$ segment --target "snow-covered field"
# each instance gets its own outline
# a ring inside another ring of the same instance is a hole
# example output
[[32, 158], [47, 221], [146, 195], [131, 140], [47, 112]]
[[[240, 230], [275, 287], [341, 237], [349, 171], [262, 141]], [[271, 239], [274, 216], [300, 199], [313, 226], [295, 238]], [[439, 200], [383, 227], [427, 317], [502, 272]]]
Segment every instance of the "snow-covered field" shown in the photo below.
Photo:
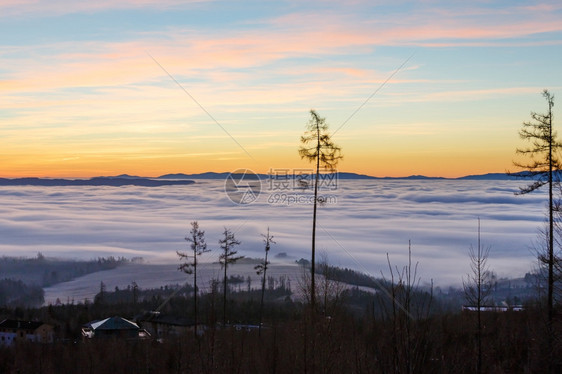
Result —
[[[223, 180], [200, 180], [189, 186], [134, 187], [0, 187], [0, 255], [35, 256], [40, 250], [45, 256], [88, 259], [99, 256], [142, 256], [150, 264], [168, 264], [172, 270], [177, 262], [176, 250], [187, 250], [187, 244], [183, 239], [190, 228], [189, 223], [196, 219], [205, 231], [210, 252], [203, 260], [210, 262], [218, 258], [218, 241], [225, 227], [231, 229], [242, 243], [238, 248], [240, 254], [250, 257], [263, 256], [262, 234], [269, 227], [277, 243], [272, 249], [271, 259], [274, 264], [282, 261], [274, 255], [287, 254], [282, 262], [291, 262], [302, 257], [309, 258], [312, 208], [303, 198], [299, 202], [289, 201], [303, 191], [281, 191], [288, 194], [283, 201], [270, 187], [264, 186], [258, 200], [251, 204], [239, 205], [232, 203], [225, 194]], [[422, 283], [433, 279], [437, 285], [459, 284], [469, 268], [467, 253], [470, 244], [475, 245], [477, 234], [477, 217], [481, 218], [483, 244], [491, 246], [490, 265], [499, 276], [521, 276], [534, 265], [533, 246], [537, 239], [537, 229], [543, 225], [546, 197], [544, 193], [513, 196], [521, 181], [416, 180], [339, 180], [336, 190], [325, 191], [329, 202], [319, 209], [317, 246], [319, 253], [325, 253], [332, 264], [351, 268], [378, 276], [386, 270], [386, 253], [394, 265], [402, 266], [407, 263], [408, 241], [411, 240], [413, 260], [418, 262]], [[145, 277], [152, 286], [159, 278], [166, 283], [181, 283], [182, 276], [180, 272], [166, 270], [166, 276], [139, 274], [134, 280], [141, 285]], [[94, 277], [99, 288], [99, 275]]]
[[[103, 281], [107, 291], [112, 291], [117, 287], [124, 290], [134, 282], [142, 289], [155, 288], [167, 285], [182, 285], [188, 282], [192, 284], [193, 276], [178, 271], [178, 265], [158, 265], [128, 264], [114, 269], [90, 274], [71, 281], [54, 285], [45, 289], [45, 304], [56, 304], [58, 299], [61, 303], [73, 302], [82, 302], [86, 299], [92, 301], [100, 289], [100, 282]], [[281, 276], [285, 276], [286, 285], [290, 286], [293, 291], [297, 292], [302, 278], [303, 268], [295, 264], [289, 265], [272, 265], [267, 272], [268, 277], [274, 277], [277, 281]], [[198, 288], [203, 292], [209, 291], [210, 285], [212, 279], [222, 280], [224, 274], [218, 264], [205, 263], [198, 267]], [[236, 275], [241, 276], [245, 279], [249, 276], [251, 280], [251, 288], [257, 289], [261, 288], [261, 279], [254, 270], [254, 265], [248, 264], [235, 264], [228, 267], [228, 275]], [[247, 289], [247, 282], [240, 284], [241, 289]]]

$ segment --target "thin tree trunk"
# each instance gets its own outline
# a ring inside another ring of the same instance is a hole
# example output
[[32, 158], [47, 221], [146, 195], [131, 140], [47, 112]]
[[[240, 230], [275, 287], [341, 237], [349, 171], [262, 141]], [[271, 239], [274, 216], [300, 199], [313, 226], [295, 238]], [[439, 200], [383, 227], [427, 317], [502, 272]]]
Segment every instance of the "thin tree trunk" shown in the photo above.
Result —
[[198, 320], [197, 299], [197, 254], [198, 253], [194, 252], [194, 336], [197, 340], [198, 335], [197, 332], [198, 324]]
[[554, 277], [553, 271], [554, 259], [553, 253], [554, 241], [554, 235], [553, 230], [554, 226], [553, 207], [553, 168], [552, 129], [552, 106], [549, 100], [549, 134], [550, 138], [549, 147], [549, 237], [548, 260], [548, 294], [547, 298], [548, 320], [547, 324], [548, 346], [549, 372], [553, 373], [553, 336], [552, 323], [554, 315], [553, 299]]
[[482, 295], [482, 255], [481, 251], [480, 230], [480, 218], [478, 218], [478, 246], [477, 250], [478, 255], [477, 262], [478, 266], [477, 267], [477, 338], [478, 350], [477, 373], [482, 374], [482, 340], [481, 335], [482, 331], [481, 324], [481, 317]]
[[316, 370], [315, 365], [315, 341], [316, 333], [315, 335], [316, 297], [315, 274], [315, 247], [316, 227], [317, 211], [318, 189], [320, 159], [320, 132], [318, 129], [317, 134], [317, 159], [315, 181], [314, 203], [313, 216], [312, 248], [311, 278], [311, 314], [310, 316], [312, 324], [311, 325], [312, 329], [311, 344], [312, 342], [311, 351], [311, 373], [314, 374]]
[[[263, 309], [264, 303], [264, 297], [265, 289], [266, 277], [267, 263], [268, 255], [268, 251], [266, 251], [265, 255], [264, 268], [264, 272], [262, 282], [261, 298], [260, 305], [259, 325], [258, 329], [258, 335], [261, 336], [262, 324]], [[268, 238], [269, 236], [269, 228], [268, 230]]]
[[225, 258], [224, 270], [224, 274], [223, 287], [224, 287], [223, 292], [223, 328], [225, 328], [226, 324], [226, 309], [227, 297], [226, 299], [227, 293], [227, 262], [226, 264], [227, 258]]
[[316, 295], [315, 280], [315, 244], [316, 230], [317, 208], [318, 185], [319, 177], [320, 153], [320, 132], [318, 129], [317, 151], [315, 183], [313, 215], [312, 241], [311, 266], [311, 309], [315, 310]]

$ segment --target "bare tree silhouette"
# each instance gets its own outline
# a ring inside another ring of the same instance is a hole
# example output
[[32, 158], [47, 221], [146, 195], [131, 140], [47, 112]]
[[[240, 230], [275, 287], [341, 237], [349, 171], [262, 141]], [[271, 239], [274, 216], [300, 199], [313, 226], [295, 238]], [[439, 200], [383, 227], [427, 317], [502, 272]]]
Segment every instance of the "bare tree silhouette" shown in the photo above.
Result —
[[198, 294], [197, 283], [197, 257], [205, 253], [210, 251], [207, 247], [204, 236], [205, 232], [199, 229], [198, 221], [190, 222], [192, 227], [189, 233], [184, 239], [190, 244], [192, 254], [176, 251], [181, 263], [177, 269], [187, 274], [193, 274], [194, 292], [194, 326], [195, 324], [194, 333], [197, 338], [198, 319], [197, 298]]
[[315, 110], [310, 110], [311, 117], [307, 125], [307, 129], [301, 139], [301, 145], [298, 152], [301, 158], [315, 163], [315, 167], [316, 171], [315, 175], [314, 192], [313, 217], [311, 258], [311, 295], [310, 300], [312, 309], [314, 309], [316, 303], [315, 290], [315, 254], [316, 228], [318, 197], [319, 174], [321, 166], [324, 170], [334, 171], [337, 164], [342, 157], [340, 148], [332, 141], [331, 136], [328, 132], [328, 126], [324, 118], [320, 117]]
[[553, 172], [560, 169], [560, 162], [556, 155], [562, 144], [556, 139], [557, 135], [553, 130], [552, 121], [552, 110], [554, 103], [554, 98], [546, 88], [541, 95], [546, 99], [548, 106], [548, 112], [545, 114], [531, 112], [532, 121], [524, 122], [519, 134], [522, 139], [531, 143], [530, 148], [517, 148], [516, 153], [531, 157], [529, 163], [514, 162], [515, 166], [519, 167], [528, 171], [528, 176], [535, 180], [530, 185], [520, 188], [519, 194], [527, 194], [547, 185], [549, 198], [548, 209], [549, 218], [548, 241], [548, 261], [547, 259], [548, 273], [547, 308], [549, 324], [551, 324], [554, 314], [553, 294], [554, 280], [554, 214], [555, 206], [553, 196], [553, 186], [557, 181], [554, 180]]
[[268, 260], [268, 252], [270, 251], [271, 245], [277, 243], [273, 239], [273, 235], [270, 235], [269, 226], [266, 235], [262, 234], [264, 245], [265, 243], [265, 256], [263, 261], [259, 264], [254, 267], [258, 275], [263, 275], [262, 279], [261, 298], [260, 302], [259, 323], [259, 334], [261, 337], [262, 321], [263, 313], [264, 297], [266, 281], [266, 273], [270, 262]]
[[236, 256], [237, 252], [233, 248], [241, 243], [240, 241], [236, 240], [235, 235], [229, 229], [225, 228], [223, 234], [224, 238], [219, 240], [219, 245], [223, 252], [219, 255], [219, 262], [224, 270], [223, 289], [223, 328], [226, 324], [227, 316], [226, 312], [227, 298], [227, 269], [229, 265], [236, 263], [236, 262], [241, 259], [245, 256]]
[[478, 218], [478, 238], [476, 250], [472, 245], [469, 249], [470, 266], [471, 272], [467, 276], [466, 280], [463, 279], [463, 287], [467, 303], [477, 307], [477, 353], [478, 357], [477, 362], [477, 373], [482, 373], [482, 334], [481, 309], [487, 302], [492, 289], [492, 274], [489, 270], [487, 263], [490, 251], [490, 247], [482, 247], [481, 243], [480, 218]]
[[533, 178], [534, 182], [520, 189], [519, 194], [527, 194], [547, 185], [549, 198], [548, 205], [548, 242], [546, 250], [546, 266], [548, 270], [547, 293], [547, 328], [549, 372], [554, 372], [554, 356], [553, 352], [554, 336], [553, 324], [554, 314], [554, 269], [555, 265], [554, 252], [554, 213], [556, 209], [553, 194], [553, 185], [559, 183], [558, 178], [554, 179], [554, 172], [560, 170], [560, 161], [556, 154], [562, 145], [556, 138], [557, 134], [553, 130], [552, 120], [553, 114], [554, 98], [546, 88], [542, 94], [548, 105], [548, 110], [546, 114], [531, 112], [532, 121], [524, 122], [519, 134], [522, 139], [531, 143], [529, 148], [519, 148], [515, 151], [532, 159], [527, 163], [514, 162], [515, 166], [528, 170], [528, 176]]

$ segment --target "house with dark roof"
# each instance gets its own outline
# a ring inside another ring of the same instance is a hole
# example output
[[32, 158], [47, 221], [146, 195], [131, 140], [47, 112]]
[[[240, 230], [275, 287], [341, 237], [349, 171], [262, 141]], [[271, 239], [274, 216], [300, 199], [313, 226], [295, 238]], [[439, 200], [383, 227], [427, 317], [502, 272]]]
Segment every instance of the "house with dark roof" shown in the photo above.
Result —
[[[149, 312], [137, 318], [139, 322], [153, 337], [158, 339], [167, 337], [184, 335], [188, 333], [193, 333], [194, 327], [195, 327], [193, 321], [188, 318], [168, 315], [164, 315], [159, 312]], [[200, 325], [197, 332], [202, 332], [202, 328]]]
[[54, 339], [54, 330], [53, 326], [37, 321], [29, 321], [6, 319], [0, 322], [0, 345], [8, 346], [22, 342], [52, 343]]
[[139, 327], [136, 323], [121, 317], [115, 316], [100, 320], [91, 321], [82, 327], [82, 336], [85, 338], [104, 338], [113, 337], [129, 339], [148, 338], [150, 334]]

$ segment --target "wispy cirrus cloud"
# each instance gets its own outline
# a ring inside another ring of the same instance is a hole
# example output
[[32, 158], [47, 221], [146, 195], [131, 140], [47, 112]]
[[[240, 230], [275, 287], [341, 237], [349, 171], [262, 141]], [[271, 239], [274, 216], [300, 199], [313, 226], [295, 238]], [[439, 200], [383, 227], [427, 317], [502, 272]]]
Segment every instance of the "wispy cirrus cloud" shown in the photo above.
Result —
[[56, 16], [75, 13], [87, 13], [107, 11], [112, 10], [135, 9], [164, 9], [185, 8], [188, 4], [203, 3], [208, 2], [213, 0], [117, 0], [113, 1], [109, 0], [91, 1], [53, 0], [0, 0], [0, 18], [30, 16]]
[[[552, 2], [537, 2], [530, 6], [485, 2], [459, 3], [443, 2], [335, 1], [312, 3], [278, 2], [254, 8], [214, 2], [103, 1], [95, 3], [86, 2], [0, 1], [0, 15], [15, 14], [6, 24], [13, 34], [5, 32], [0, 52], [0, 88], [2, 92], [0, 130], [3, 137], [12, 141], [6, 157], [12, 158], [32, 149], [46, 149], [56, 144], [69, 150], [60, 159], [73, 158], [72, 146], [80, 145], [77, 153], [100, 144], [120, 144], [136, 156], [136, 143], [149, 144], [152, 150], [168, 148], [168, 152], [177, 152], [180, 139], [201, 155], [200, 145], [190, 140], [207, 136], [215, 141], [217, 134], [200, 109], [171, 81], [145, 52], [152, 54], [235, 138], [250, 133], [262, 135], [275, 152], [287, 152], [302, 126], [308, 108], [316, 108], [338, 126], [371, 95], [413, 51], [415, 57], [363, 108], [346, 131], [356, 135], [355, 140], [342, 133], [351, 152], [371, 153], [372, 146], [358, 147], [365, 136], [397, 121], [405, 126], [396, 133], [419, 132], [419, 123], [432, 124], [423, 134], [435, 134], [442, 130], [444, 119], [437, 116], [443, 103], [458, 110], [463, 105], [474, 105], [472, 112], [481, 114], [484, 98], [511, 100], [532, 96], [558, 79], [546, 74], [558, 53], [543, 46], [561, 43], [560, 6]], [[273, 129], [284, 129], [286, 133], [274, 142], [264, 134]], [[555, 55], [542, 60], [529, 57], [538, 50]], [[259, 138], [251, 138], [244, 147], [263, 148]], [[29, 17], [36, 17], [37, 30], [29, 26]], [[57, 27], [59, 22], [70, 22], [73, 28]]]

